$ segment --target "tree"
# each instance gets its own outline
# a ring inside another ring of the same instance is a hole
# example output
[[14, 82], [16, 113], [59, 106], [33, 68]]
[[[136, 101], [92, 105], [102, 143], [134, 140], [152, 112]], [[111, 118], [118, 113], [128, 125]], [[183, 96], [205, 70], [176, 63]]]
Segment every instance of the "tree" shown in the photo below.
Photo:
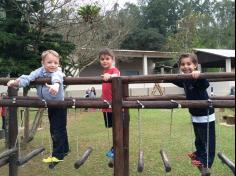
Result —
[[57, 33], [49, 33], [47, 29], [50, 28], [54, 28], [51, 22], [55, 15], [53, 15], [53, 11], [58, 9], [59, 4], [51, 6], [46, 3], [52, 1], [33, 1], [24, 0], [20, 1], [1, 1], [0, 6], [6, 14], [4, 18], [1, 18], [0, 25], [0, 48], [2, 52], [0, 54], [0, 72], [14, 73], [14, 76], [18, 76], [20, 74], [26, 74], [33, 70], [41, 65], [40, 55], [43, 50], [49, 49], [53, 49], [57, 51], [61, 54], [62, 58], [62, 66], [65, 66], [68, 54], [74, 49], [74, 45], [72, 43], [65, 41], [61, 35]]
[[[133, 26], [133, 16], [124, 10], [119, 10], [118, 4], [114, 4], [113, 9], [104, 13], [98, 12], [95, 13], [96, 15], [88, 21], [86, 16], [91, 16], [86, 11], [82, 13], [81, 10], [95, 6], [99, 7], [93, 8], [97, 10], [101, 9], [98, 4], [89, 5], [86, 7], [80, 7], [77, 14], [74, 14], [73, 18], [64, 22], [63, 27], [58, 26], [60, 33], [64, 34], [64, 38], [69, 41], [75, 44], [76, 48], [75, 52], [70, 55], [70, 59], [65, 70], [66, 75], [76, 77], [86, 68], [92, 64], [98, 61], [98, 53], [100, 49], [105, 47], [114, 48], [120, 48], [121, 43], [129, 33]], [[71, 11], [68, 8], [67, 11]]]
[[136, 29], [129, 35], [122, 45], [123, 48], [133, 49], [152, 50], [160, 50], [164, 44], [167, 37], [171, 34], [176, 32], [176, 21], [181, 18], [180, 12], [181, 3], [176, 0], [168, 0], [164, 1], [160, 0], [150, 0], [148, 1], [143, 1], [138, 9], [139, 9], [139, 13], [136, 13], [136, 18], [139, 19]]

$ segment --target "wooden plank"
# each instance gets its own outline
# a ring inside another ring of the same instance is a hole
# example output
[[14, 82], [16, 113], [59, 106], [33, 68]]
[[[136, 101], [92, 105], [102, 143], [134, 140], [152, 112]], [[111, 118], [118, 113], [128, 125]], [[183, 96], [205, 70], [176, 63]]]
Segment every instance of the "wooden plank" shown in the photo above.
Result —
[[[17, 107], [10, 107], [8, 108], [9, 114], [9, 131], [8, 138], [9, 144], [8, 148], [10, 149], [16, 147], [18, 146], [15, 146], [19, 144], [17, 144], [18, 128], [17, 110]], [[16, 163], [17, 163], [18, 159], [18, 150], [17, 152], [9, 157], [9, 176], [18, 176], [18, 167]], [[17, 96], [18, 92], [16, 89], [8, 87], [8, 96], [10, 97]], [[13, 101], [12, 103], [14, 103]]]
[[113, 99], [112, 104], [113, 110], [112, 108], [113, 114], [113, 143], [115, 155], [114, 164], [114, 176], [123, 176], [125, 175], [124, 158], [124, 149], [123, 151], [124, 144], [124, 140], [123, 142], [124, 137], [123, 133], [124, 133], [123, 119], [122, 108], [122, 96], [123, 98], [122, 89], [122, 82], [121, 78], [117, 77], [118, 78], [113, 78], [112, 83], [112, 93]]
[[[123, 139], [124, 145], [124, 173], [125, 171], [124, 176], [129, 176], [129, 132], [130, 122], [130, 118], [129, 109], [125, 108], [124, 111], [124, 141]], [[123, 84], [123, 99], [128, 97], [129, 95], [129, 88], [128, 84]]]

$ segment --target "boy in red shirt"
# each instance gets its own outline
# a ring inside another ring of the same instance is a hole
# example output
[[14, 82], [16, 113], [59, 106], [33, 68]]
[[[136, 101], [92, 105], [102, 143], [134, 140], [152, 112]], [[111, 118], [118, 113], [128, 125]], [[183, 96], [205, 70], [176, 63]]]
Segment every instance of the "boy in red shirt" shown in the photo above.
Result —
[[[109, 49], [104, 49], [100, 51], [99, 56], [100, 63], [104, 70], [103, 73], [102, 78], [103, 76], [103, 81], [105, 81], [105, 82], [109, 80], [113, 77], [121, 76], [120, 75], [120, 71], [115, 67], [113, 65], [115, 58], [115, 56], [113, 52]], [[102, 99], [105, 101], [111, 102], [112, 100], [112, 84], [110, 83], [103, 83], [102, 86]], [[105, 125], [106, 128], [112, 128], [112, 109], [102, 109], [104, 117]], [[113, 147], [107, 152], [106, 156], [109, 157], [113, 158], [114, 156], [114, 151]]]
[[[2, 121], [2, 129], [5, 130], [6, 128], [6, 115], [7, 111], [6, 113], [6, 107], [1, 107], [1, 111]], [[7, 94], [3, 93], [1, 95], [1, 99], [3, 99], [6, 95]]]

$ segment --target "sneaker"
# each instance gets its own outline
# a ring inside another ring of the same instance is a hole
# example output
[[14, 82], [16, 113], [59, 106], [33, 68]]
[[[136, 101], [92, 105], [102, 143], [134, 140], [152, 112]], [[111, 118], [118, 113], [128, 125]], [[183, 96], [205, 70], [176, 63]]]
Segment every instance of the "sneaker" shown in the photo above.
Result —
[[192, 160], [192, 165], [195, 167], [202, 168], [203, 166], [204, 165], [200, 162], [202, 161], [196, 160]]
[[53, 157], [48, 157], [48, 158], [41, 160], [45, 163], [58, 163], [64, 161], [62, 160], [57, 159], [59, 158]]
[[106, 154], [106, 156], [110, 158], [114, 158], [114, 149], [109, 150]]
[[188, 153], [187, 156], [192, 160], [196, 160], [197, 158], [196, 152], [192, 152], [194, 153]]

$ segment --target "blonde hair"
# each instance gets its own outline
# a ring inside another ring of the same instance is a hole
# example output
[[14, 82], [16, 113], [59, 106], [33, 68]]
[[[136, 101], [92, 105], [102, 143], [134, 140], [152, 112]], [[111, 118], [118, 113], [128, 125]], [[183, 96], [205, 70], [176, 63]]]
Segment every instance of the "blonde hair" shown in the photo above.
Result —
[[42, 61], [44, 61], [44, 60], [47, 56], [47, 55], [51, 54], [59, 59], [60, 59], [60, 56], [56, 51], [52, 50], [48, 50], [44, 51], [41, 55]]

